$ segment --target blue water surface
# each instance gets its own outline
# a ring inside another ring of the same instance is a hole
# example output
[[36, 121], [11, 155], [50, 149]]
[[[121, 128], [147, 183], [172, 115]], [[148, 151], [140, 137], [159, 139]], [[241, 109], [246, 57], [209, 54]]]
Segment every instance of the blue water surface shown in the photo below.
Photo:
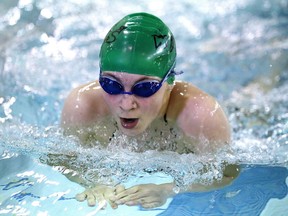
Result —
[[[288, 171], [285, 167], [274, 166], [252, 165], [242, 165], [242, 170], [239, 176], [232, 184], [221, 189], [214, 190], [209, 192], [199, 192], [178, 194], [164, 206], [149, 210], [143, 209], [139, 207], [128, 207], [120, 206], [118, 210], [108, 209], [99, 213], [102, 215], [124, 215], [132, 214], [135, 215], [183, 216], [194, 215], [260, 215], [270, 199], [287, 199], [287, 182]], [[5, 171], [0, 179], [0, 199], [1, 205], [0, 214], [7, 215], [14, 213], [21, 215], [36, 215], [49, 209], [49, 215], [54, 215], [55, 211], [59, 215], [85, 215], [94, 210], [90, 207], [86, 207], [86, 203], [79, 203], [74, 198], [75, 192], [81, 192], [82, 188], [71, 182], [69, 183], [65, 177], [48, 167], [36, 163], [27, 157], [20, 156], [8, 159], [1, 160], [0, 165], [0, 170]], [[285, 215], [288, 208], [286, 204], [277, 215]], [[268, 211], [268, 215], [274, 215], [273, 211]]]
[[[208, 192], [178, 194], [172, 201], [167, 210], [160, 214], [161, 216], [196, 215], [209, 215], [213, 216], [230, 215], [248, 215], [246, 216], [255, 215], [260, 215], [269, 200], [273, 198], [282, 199], [287, 195], [287, 191], [286, 179], [288, 175], [288, 170], [283, 167], [273, 167], [257, 165], [243, 165], [242, 170], [240, 175], [231, 185], [219, 190]], [[286, 214], [284, 211], [282, 215]]]

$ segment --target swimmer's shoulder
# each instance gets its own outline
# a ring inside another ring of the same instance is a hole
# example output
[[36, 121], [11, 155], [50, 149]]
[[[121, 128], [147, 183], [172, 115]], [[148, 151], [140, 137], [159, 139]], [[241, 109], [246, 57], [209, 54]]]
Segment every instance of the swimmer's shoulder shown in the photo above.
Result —
[[170, 98], [167, 116], [171, 118], [176, 122], [178, 127], [187, 135], [191, 137], [200, 138], [202, 135], [209, 140], [218, 142], [225, 143], [229, 142], [230, 138], [230, 128], [228, 120], [222, 108], [215, 98], [211, 96], [202, 90], [191, 84], [186, 82], [177, 82], [174, 87], [171, 94], [171, 98]]
[[201, 94], [206, 94], [205, 92], [191, 83], [184, 81], [176, 81], [172, 91], [172, 95], [174, 95], [178, 97], [181, 97], [181, 99], [186, 98], [192, 97], [193, 96], [197, 96]]
[[65, 101], [62, 113], [62, 124], [67, 126], [72, 125], [76, 125], [81, 126], [90, 125], [94, 122], [109, 114], [109, 110], [102, 96], [102, 90], [100, 86], [98, 81], [93, 81], [80, 86], [73, 89], [68, 96]]
[[207, 102], [202, 100], [204, 97], [206, 101], [207, 100], [214, 100], [214, 99], [202, 90], [197, 87], [194, 85], [188, 82], [182, 81], [176, 81], [171, 93], [169, 104], [167, 112], [167, 117], [168, 117], [173, 120], [177, 120], [178, 116], [184, 111], [187, 110], [190, 112], [195, 108], [200, 105], [202, 104]]

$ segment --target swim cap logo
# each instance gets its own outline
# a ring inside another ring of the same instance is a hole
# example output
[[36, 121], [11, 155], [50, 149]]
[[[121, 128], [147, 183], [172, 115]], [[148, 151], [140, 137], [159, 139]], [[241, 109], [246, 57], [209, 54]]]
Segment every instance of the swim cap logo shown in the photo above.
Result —
[[163, 43], [164, 39], [168, 36], [166, 35], [151, 35], [153, 36], [155, 48], [158, 49], [158, 47], [160, 47]]
[[[158, 49], [161, 45], [162, 47], [163, 42], [165, 43], [165, 47], [164, 49], [168, 48], [167, 47], [167, 43], [164, 42], [166, 42], [165, 38], [166, 40], [167, 35], [151, 35], [153, 36], [155, 49]], [[174, 38], [175, 37], [171, 36], [170, 43], [169, 51], [172, 52], [174, 48]]]
[[111, 43], [116, 41], [117, 37], [123, 30], [127, 29], [128, 28], [124, 26], [120, 26], [119, 28], [113, 31], [109, 34], [107, 36], [104, 41], [106, 42], [104, 43]]

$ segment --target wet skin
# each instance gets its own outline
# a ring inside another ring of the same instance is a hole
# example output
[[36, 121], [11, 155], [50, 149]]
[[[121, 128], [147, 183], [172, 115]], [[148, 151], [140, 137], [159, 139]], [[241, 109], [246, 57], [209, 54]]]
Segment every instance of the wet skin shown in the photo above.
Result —
[[[127, 94], [111, 95], [105, 92], [99, 85], [98, 80], [79, 87], [73, 90], [66, 100], [62, 114], [62, 125], [67, 133], [77, 135], [84, 144], [91, 139], [91, 130], [85, 134], [85, 128], [90, 128], [96, 125], [101, 125], [102, 130], [97, 130], [92, 137], [99, 141], [108, 142], [113, 133], [117, 130], [130, 137], [137, 137], [154, 127], [158, 127], [164, 124], [164, 115], [167, 122], [181, 132], [186, 143], [191, 143], [194, 153], [203, 154], [208, 151], [216, 150], [228, 144], [230, 140], [230, 128], [226, 117], [221, 107], [215, 99], [191, 84], [184, 82], [177, 82], [173, 85], [169, 85], [165, 82], [158, 92], [147, 98]], [[119, 187], [113, 187], [98, 185], [91, 189], [87, 189], [76, 197], [80, 201], [87, 200], [89, 205], [93, 206], [97, 203], [107, 200], [114, 209], [120, 204], [133, 205], [141, 205], [146, 208], [152, 208], [161, 205], [166, 202], [167, 198], [174, 195], [173, 188], [173, 182], [168, 184], [149, 184], [137, 185], [130, 188]], [[120, 72], [104, 71], [105, 76], [109, 76], [123, 85], [126, 91], [131, 91], [132, 86], [141, 81], [148, 80], [160, 80], [160, 78]], [[193, 185], [193, 191], [201, 191], [219, 187], [229, 184], [238, 173], [238, 168], [234, 167], [232, 172], [228, 172], [221, 182], [216, 182], [208, 187], [200, 185]], [[210, 142], [203, 145], [203, 137]], [[160, 136], [153, 133], [151, 137]], [[78, 132], [80, 127], [81, 133]]]

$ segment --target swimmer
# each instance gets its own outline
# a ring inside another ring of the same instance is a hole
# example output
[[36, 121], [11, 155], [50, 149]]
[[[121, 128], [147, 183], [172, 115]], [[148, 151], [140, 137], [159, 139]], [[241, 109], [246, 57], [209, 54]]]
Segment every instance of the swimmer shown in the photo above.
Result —
[[[212, 152], [229, 144], [230, 140], [230, 127], [226, 116], [222, 108], [214, 98], [190, 83], [182, 81], [175, 81], [175, 77], [180, 73], [176, 71], [176, 46], [174, 37], [171, 31], [159, 18], [147, 13], [135, 13], [126, 16], [114, 25], [105, 37], [100, 50], [100, 71], [99, 79], [75, 88], [69, 95], [65, 102], [62, 114], [62, 126], [67, 134], [77, 135], [84, 145], [93, 145], [96, 140], [104, 145], [108, 145], [116, 132], [137, 139], [143, 138], [144, 133], [147, 140], [160, 140], [169, 137], [169, 141], [174, 143], [172, 150], [182, 153], [204, 154], [208, 152]], [[90, 206], [108, 201], [113, 209], [121, 204], [132, 205], [140, 205], [145, 208], [152, 208], [163, 205], [169, 197], [176, 195], [173, 189], [174, 185], [172, 182], [167, 184], [144, 184], [126, 188], [120, 185], [113, 187], [101, 185], [88, 189], [76, 196], [77, 200], [82, 201], [86, 200]], [[236, 177], [239, 171], [236, 166], [230, 165], [225, 169], [222, 181], [217, 181], [209, 186], [197, 184], [191, 186], [188, 191], [203, 191], [227, 185]], [[157, 150], [167, 150], [163, 145]], [[168, 136], [175, 132], [175, 136]]]

